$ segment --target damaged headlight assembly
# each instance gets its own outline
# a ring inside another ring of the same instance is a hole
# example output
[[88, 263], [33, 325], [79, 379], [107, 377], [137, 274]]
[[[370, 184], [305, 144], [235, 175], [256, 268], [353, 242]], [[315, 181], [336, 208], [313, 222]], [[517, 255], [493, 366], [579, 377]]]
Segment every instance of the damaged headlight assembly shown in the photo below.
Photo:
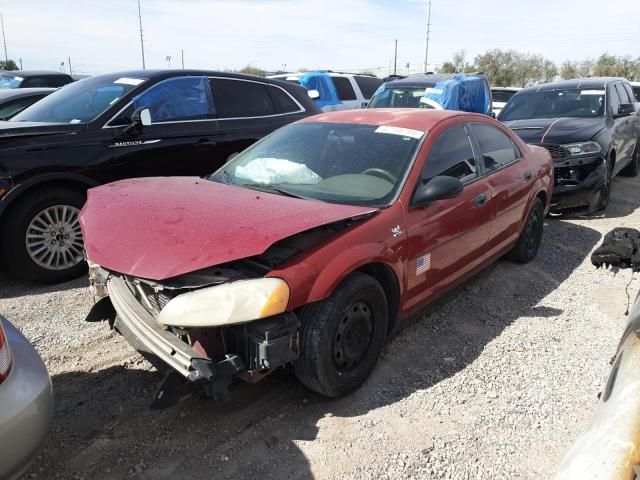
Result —
[[579, 157], [592, 155], [596, 155], [601, 153], [601, 148], [600, 144], [594, 141], [589, 141], [587, 142], [582, 142], [562, 145], [563, 148], [569, 153], [570, 157]]
[[160, 313], [158, 317], [158, 323], [165, 325], [179, 327], [215, 327], [245, 323], [283, 313], [285, 312], [289, 301], [290, 291], [288, 284], [283, 279], [266, 277], [257, 279], [242, 280], [204, 288], [181, 294], [170, 300]]

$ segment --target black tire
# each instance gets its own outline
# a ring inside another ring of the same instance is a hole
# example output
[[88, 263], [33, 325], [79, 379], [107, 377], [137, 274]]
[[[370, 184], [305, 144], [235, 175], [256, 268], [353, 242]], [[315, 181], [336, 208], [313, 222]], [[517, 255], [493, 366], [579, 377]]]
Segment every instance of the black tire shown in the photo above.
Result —
[[640, 140], [636, 144], [631, 162], [620, 172], [621, 175], [631, 177], [636, 177], [640, 172]]
[[72, 265], [68, 268], [60, 267], [60, 269], [46, 268], [35, 261], [30, 254], [26, 246], [27, 232], [32, 220], [49, 207], [68, 206], [80, 210], [85, 202], [85, 194], [66, 188], [47, 187], [17, 200], [16, 204], [8, 214], [3, 227], [2, 237], [0, 241], [1, 249], [7, 269], [16, 276], [29, 280], [44, 283], [56, 283], [72, 279], [81, 275], [86, 271], [86, 263], [82, 260]]
[[606, 170], [605, 175], [604, 184], [601, 188], [599, 194], [599, 198], [594, 211], [600, 211], [605, 210], [608, 206], [610, 198], [611, 192], [612, 177], [613, 167], [613, 163], [611, 159], [607, 159], [605, 164]]
[[541, 198], [536, 198], [530, 210], [524, 227], [517, 242], [510, 252], [505, 256], [508, 260], [519, 263], [527, 263], [534, 259], [537, 254], [542, 238], [544, 225], [544, 206]]
[[386, 337], [388, 321], [387, 303], [385, 293], [380, 284], [370, 276], [357, 271], [344, 280], [327, 299], [302, 307], [298, 313], [301, 321], [300, 340], [300, 355], [294, 366], [296, 377], [308, 388], [323, 395], [336, 398], [344, 395], [358, 388], [369, 376], [376, 364]]

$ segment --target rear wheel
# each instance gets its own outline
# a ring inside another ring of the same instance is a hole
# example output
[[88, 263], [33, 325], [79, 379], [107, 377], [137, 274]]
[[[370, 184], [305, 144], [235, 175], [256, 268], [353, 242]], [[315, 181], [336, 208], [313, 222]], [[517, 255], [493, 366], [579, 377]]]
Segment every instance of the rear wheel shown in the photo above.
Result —
[[631, 163], [624, 168], [621, 172], [621, 175], [632, 177], [636, 177], [640, 172], [640, 140], [636, 144], [631, 162]]
[[54, 283], [69, 280], [82, 274], [86, 267], [83, 257], [83, 241], [78, 218], [85, 199], [82, 193], [67, 188], [46, 188], [19, 200], [15, 208], [9, 213], [2, 239], [2, 250], [7, 268], [16, 276], [35, 281], [47, 283]]
[[384, 291], [379, 283], [368, 275], [357, 272], [351, 275], [339, 285], [330, 297], [322, 301], [304, 306], [298, 314], [302, 324], [300, 332], [300, 355], [294, 366], [296, 375], [303, 384], [312, 390], [329, 397], [340, 397], [358, 388], [372, 372], [382, 349], [386, 335], [388, 322], [387, 304]]
[[531, 208], [523, 230], [517, 242], [511, 251], [507, 254], [506, 258], [512, 261], [520, 263], [527, 263], [534, 259], [537, 254], [542, 238], [544, 225], [544, 206], [541, 198], [536, 198]]

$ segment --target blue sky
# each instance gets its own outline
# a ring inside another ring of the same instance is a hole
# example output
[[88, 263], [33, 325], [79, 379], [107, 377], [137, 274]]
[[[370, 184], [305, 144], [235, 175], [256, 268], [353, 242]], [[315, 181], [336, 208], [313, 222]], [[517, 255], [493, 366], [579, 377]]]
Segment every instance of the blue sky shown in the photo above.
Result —
[[[237, 69], [249, 64], [269, 69], [326, 68], [349, 70], [379, 68], [387, 71], [393, 59], [394, 40], [398, 38], [398, 65], [404, 70], [408, 62], [412, 71], [424, 63], [427, 0], [141, 0], [147, 68], [165, 68], [170, 55], [172, 68], [180, 66], [180, 49], [184, 50], [186, 68]], [[606, 10], [601, 2], [566, 0], [509, 1], [505, 0], [432, 0], [430, 69], [448, 59], [455, 50], [465, 49], [469, 58], [493, 47], [542, 54], [557, 62], [596, 56], [603, 52], [640, 57], [640, 0], [617, 0]], [[4, 16], [9, 58], [21, 57], [25, 68], [57, 69], [70, 56], [75, 72], [97, 73], [141, 67], [136, 0], [23, 0], [3, 3], [2, 12]]]

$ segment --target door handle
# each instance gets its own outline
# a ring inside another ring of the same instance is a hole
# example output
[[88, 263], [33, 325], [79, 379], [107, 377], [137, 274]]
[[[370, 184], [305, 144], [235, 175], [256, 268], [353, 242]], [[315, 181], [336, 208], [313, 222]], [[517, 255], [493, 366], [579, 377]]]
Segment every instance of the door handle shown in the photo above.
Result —
[[198, 148], [206, 149], [214, 147], [217, 145], [217, 142], [206, 139], [201, 139], [196, 142], [195, 146]]
[[533, 174], [531, 170], [528, 170], [524, 172], [523, 177], [525, 181], [530, 181], [532, 178]]
[[473, 203], [474, 201], [475, 206], [480, 208], [486, 205], [488, 199], [486, 193], [482, 193], [480, 194], [474, 198]]

